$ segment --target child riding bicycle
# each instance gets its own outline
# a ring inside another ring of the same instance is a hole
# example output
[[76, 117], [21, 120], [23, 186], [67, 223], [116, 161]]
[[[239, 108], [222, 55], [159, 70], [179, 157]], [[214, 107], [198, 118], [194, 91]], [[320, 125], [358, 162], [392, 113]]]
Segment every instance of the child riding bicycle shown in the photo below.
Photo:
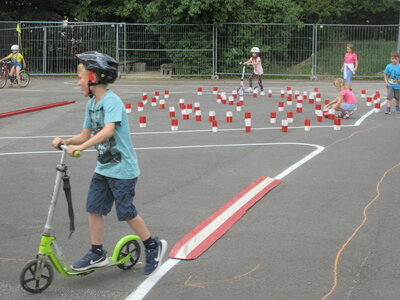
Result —
[[0, 60], [1, 61], [3, 61], [9, 59], [11, 60], [12, 65], [11, 69], [9, 73], [10, 81], [9, 87], [12, 88], [13, 86], [13, 79], [14, 74], [15, 72], [17, 81], [18, 85], [18, 88], [21, 88], [20, 72], [22, 68], [22, 65], [25, 69], [26, 67], [26, 63], [24, 58], [20, 52], [19, 53], [20, 49], [18, 45], [12, 45], [11, 49], [12, 53], [5, 57], [1, 59]]

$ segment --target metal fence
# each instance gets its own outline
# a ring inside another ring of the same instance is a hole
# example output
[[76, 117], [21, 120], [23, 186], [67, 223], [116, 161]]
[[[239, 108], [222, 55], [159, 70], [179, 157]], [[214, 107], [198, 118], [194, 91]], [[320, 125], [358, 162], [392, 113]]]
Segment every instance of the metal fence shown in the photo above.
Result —
[[287, 24], [231, 23], [202, 25], [186, 24], [182, 25], [160, 24], [95, 23], [49, 22], [19, 22], [21, 35], [15, 29], [18, 22], [0, 22], [0, 49], [2, 57], [8, 54], [10, 45], [19, 42], [32, 74], [55, 75], [73, 74], [77, 64], [74, 54], [91, 50], [101, 51], [117, 58], [120, 63], [120, 73], [125, 74], [158, 74], [163, 69], [172, 69], [172, 76], [219, 76], [240, 74], [239, 62], [249, 58], [249, 49], [254, 46], [260, 46], [264, 69], [266, 76], [305, 76], [314, 79], [320, 76], [339, 76], [346, 44], [352, 42], [361, 62], [356, 77], [380, 77], [385, 66], [389, 61], [389, 53], [398, 47], [399, 25], [339, 25], [313, 24], [297, 25]]

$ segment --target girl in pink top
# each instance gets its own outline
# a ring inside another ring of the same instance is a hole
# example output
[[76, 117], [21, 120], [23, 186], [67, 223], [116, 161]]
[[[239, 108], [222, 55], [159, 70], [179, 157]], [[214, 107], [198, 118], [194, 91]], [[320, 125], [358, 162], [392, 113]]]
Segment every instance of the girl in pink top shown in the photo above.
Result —
[[344, 57], [344, 62], [341, 71], [343, 74], [344, 79], [346, 80], [348, 90], [349, 89], [351, 89], [351, 78], [353, 74], [357, 71], [358, 67], [358, 58], [356, 53], [354, 53], [354, 45], [350, 43], [346, 45], [346, 48], [347, 52]]
[[[254, 69], [249, 78], [249, 88], [245, 91], [251, 93], [255, 91], [257, 91], [257, 86], [253, 91], [253, 79], [256, 74], [258, 77], [258, 84], [261, 90], [260, 95], [265, 95], [263, 88], [262, 80], [263, 70], [261, 59], [259, 55], [261, 50], [257, 47], [253, 47], [251, 50], [252, 55], [250, 59], [242, 64], [252, 65]], [[241, 64], [243, 63], [241, 62], [239, 63]]]
[[332, 106], [336, 111], [340, 111], [337, 117], [347, 119], [353, 114], [357, 107], [358, 102], [354, 94], [351, 90], [347, 89], [345, 80], [341, 78], [334, 80], [334, 85], [339, 92], [339, 96], [335, 99], [327, 104], [325, 108]]

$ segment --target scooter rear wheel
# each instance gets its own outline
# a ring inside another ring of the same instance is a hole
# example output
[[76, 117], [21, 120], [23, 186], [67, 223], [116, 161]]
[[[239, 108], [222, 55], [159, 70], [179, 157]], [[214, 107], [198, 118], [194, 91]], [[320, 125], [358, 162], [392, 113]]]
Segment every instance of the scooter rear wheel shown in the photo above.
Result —
[[20, 283], [23, 289], [31, 293], [40, 293], [49, 287], [52, 282], [54, 275], [54, 271], [52, 266], [46, 261], [41, 272], [39, 280], [35, 280], [35, 274], [38, 267], [39, 261], [38, 259], [34, 259], [36, 260], [29, 261], [24, 267], [21, 272], [20, 277]]
[[132, 256], [123, 264], [116, 265], [121, 269], [124, 270], [127, 270], [133, 267], [138, 261], [140, 257], [141, 250], [140, 245], [137, 240], [131, 240], [124, 244], [121, 249], [119, 253], [119, 259], [121, 259], [126, 256], [130, 254]]

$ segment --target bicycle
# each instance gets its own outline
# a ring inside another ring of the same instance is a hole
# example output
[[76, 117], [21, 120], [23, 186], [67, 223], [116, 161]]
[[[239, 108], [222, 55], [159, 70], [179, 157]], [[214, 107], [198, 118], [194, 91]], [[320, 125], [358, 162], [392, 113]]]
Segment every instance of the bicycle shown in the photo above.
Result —
[[[36, 294], [42, 292], [49, 287], [52, 282], [54, 275], [53, 267], [61, 274], [65, 276], [87, 275], [88, 274], [106, 267], [116, 266], [123, 270], [127, 270], [133, 267], [139, 261], [141, 250], [138, 240], [141, 239], [135, 235], [128, 235], [123, 237], [119, 240], [114, 248], [112, 256], [108, 258], [110, 263], [105, 266], [93, 268], [82, 271], [74, 271], [65, 261], [61, 248], [56, 241], [52, 225], [57, 202], [62, 182], [68, 206], [68, 212], [70, 220], [70, 238], [75, 229], [74, 220], [74, 214], [71, 196], [70, 178], [67, 174], [67, 166], [65, 165], [67, 146], [60, 144], [59, 148], [62, 152], [60, 162], [56, 167], [57, 173], [52, 196], [49, 207], [47, 219], [41, 238], [39, 249], [35, 259], [28, 262], [21, 271], [20, 278], [20, 283], [23, 289], [28, 292]], [[80, 155], [80, 151], [74, 151], [74, 157], [78, 158]]]
[[[9, 73], [12, 67], [12, 65], [11, 61], [1, 61], [0, 64], [0, 89], [4, 88], [6, 86], [7, 80], [10, 80], [11, 84], [15, 84], [17, 82], [16, 77], [15, 75], [11, 76], [10, 77]], [[29, 85], [30, 81], [30, 76], [28, 72], [24, 69], [21, 69], [20, 74], [20, 81], [21, 87], [25, 88]]]

